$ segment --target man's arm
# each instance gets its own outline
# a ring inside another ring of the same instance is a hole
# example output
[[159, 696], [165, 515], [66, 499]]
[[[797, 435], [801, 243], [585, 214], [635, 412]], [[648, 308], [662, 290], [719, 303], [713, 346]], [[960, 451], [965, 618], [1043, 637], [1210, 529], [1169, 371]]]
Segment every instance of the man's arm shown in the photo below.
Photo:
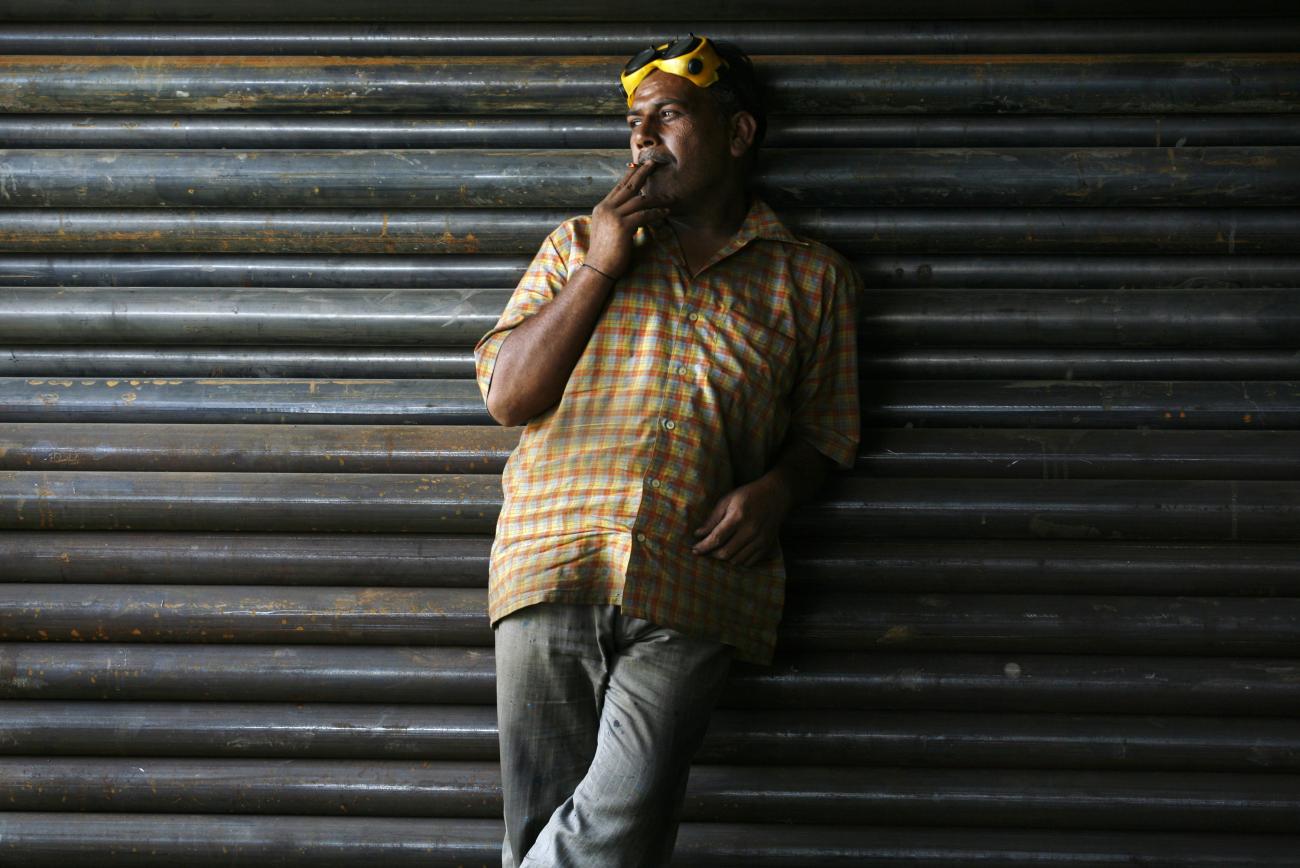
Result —
[[860, 284], [851, 267], [837, 257], [825, 274], [821, 318], [814, 350], [793, 393], [793, 424], [774, 466], [760, 478], [723, 496], [703, 526], [696, 531], [695, 552], [751, 567], [771, 554], [777, 543], [780, 526], [793, 508], [811, 499], [822, 484], [831, 466], [851, 467], [859, 438], [858, 376], [855, 297]]
[[539, 311], [515, 327], [501, 345], [496, 360], [486, 401], [489, 414], [504, 426], [521, 425], [557, 403], [595, 327], [613, 284], [630, 266], [635, 229], [666, 213], [665, 209], [652, 207], [654, 203], [639, 194], [646, 178], [658, 164], [650, 160], [628, 171], [592, 213], [587, 267], [574, 266], [562, 291]]
[[753, 482], [740, 486], [721, 498], [707, 520], [695, 533], [700, 538], [693, 548], [695, 553], [733, 562], [745, 566], [753, 566], [769, 556], [776, 546], [781, 525], [794, 507], [811, 500], [824, 481], [832, 462], [796, 433], [792, 433], [772, 469]]

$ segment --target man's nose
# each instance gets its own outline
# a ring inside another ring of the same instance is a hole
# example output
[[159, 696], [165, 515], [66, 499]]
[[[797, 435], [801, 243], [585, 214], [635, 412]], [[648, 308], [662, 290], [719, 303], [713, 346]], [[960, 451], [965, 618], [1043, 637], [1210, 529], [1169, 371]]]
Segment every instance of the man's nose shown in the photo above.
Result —
[[649, 121], [643, 121], [636, 129], [636, 133], [634, 139], [637, 145], [641, 147], [658, 144], [658, 136], [657, 129], [653, 123]]

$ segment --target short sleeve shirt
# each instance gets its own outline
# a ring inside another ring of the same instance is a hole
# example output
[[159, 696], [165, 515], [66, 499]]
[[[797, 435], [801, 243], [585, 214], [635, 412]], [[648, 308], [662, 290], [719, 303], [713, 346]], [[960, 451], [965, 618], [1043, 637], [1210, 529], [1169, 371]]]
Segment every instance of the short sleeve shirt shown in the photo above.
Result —
[[[737, 659], [770, 663], [784, 601], [785, 572], [780, 552], [752, 568], [693, 553], [695, 534], [722, 496], [770, 470], [792, 431], [843, 468], [853, 465], [859, 436], [855, 308], [859, 279], [844, 259], [824, 245], [792, 236], [766, 204], [755, 197], [739, 232], [697, 273], [691, 273], [668, 224], [637, 230], [632, 267], [616, 284], [558, 403], [527, 423], [503, 473], [504, 501], [490, 558], [489, 615], [493, 623], [515, 610], [542, 602], [614, 604], [630, 615], [697, 637], [732, 644]], [[545, 240], [496, 325], [475, 347], [476, 375], [486, 400], [497, 355], [512, 330], [557, 295], [587, 255], [590, 217], [566, 220]]]

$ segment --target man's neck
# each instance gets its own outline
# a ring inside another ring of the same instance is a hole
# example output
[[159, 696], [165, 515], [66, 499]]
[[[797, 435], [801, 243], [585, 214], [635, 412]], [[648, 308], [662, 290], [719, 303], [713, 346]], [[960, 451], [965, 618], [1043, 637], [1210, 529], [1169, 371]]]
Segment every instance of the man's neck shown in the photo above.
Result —
[[743, 223], [750, 206], [748, 193], [742, 188], [736, 188], [728, 193], [722, 190], [698, 203], [679, 211], [675, 210], [667, 217], [676, 234], [688, 267], [692, 274], [698, 273], [717, 251], [731, 239]]

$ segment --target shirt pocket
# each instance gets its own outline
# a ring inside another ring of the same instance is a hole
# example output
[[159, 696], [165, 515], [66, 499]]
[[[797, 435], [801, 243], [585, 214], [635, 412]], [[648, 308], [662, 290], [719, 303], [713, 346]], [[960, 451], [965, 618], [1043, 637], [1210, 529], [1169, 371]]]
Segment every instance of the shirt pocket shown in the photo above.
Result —
[[781, 322], [766, 322], [756, 317], [755, 313], [738, 307], [708, 309], [702, 312], [710, 330], [708, 363], [711, 383], [718, 389], [721, 403], [730, 406], [747, 406], [753, 411], [771, 413], [771, 407], [753, 406], [758, 401], [783, 401], [791, 391], [798, 362], [796, 357], [797, 340], [785, 331]]

